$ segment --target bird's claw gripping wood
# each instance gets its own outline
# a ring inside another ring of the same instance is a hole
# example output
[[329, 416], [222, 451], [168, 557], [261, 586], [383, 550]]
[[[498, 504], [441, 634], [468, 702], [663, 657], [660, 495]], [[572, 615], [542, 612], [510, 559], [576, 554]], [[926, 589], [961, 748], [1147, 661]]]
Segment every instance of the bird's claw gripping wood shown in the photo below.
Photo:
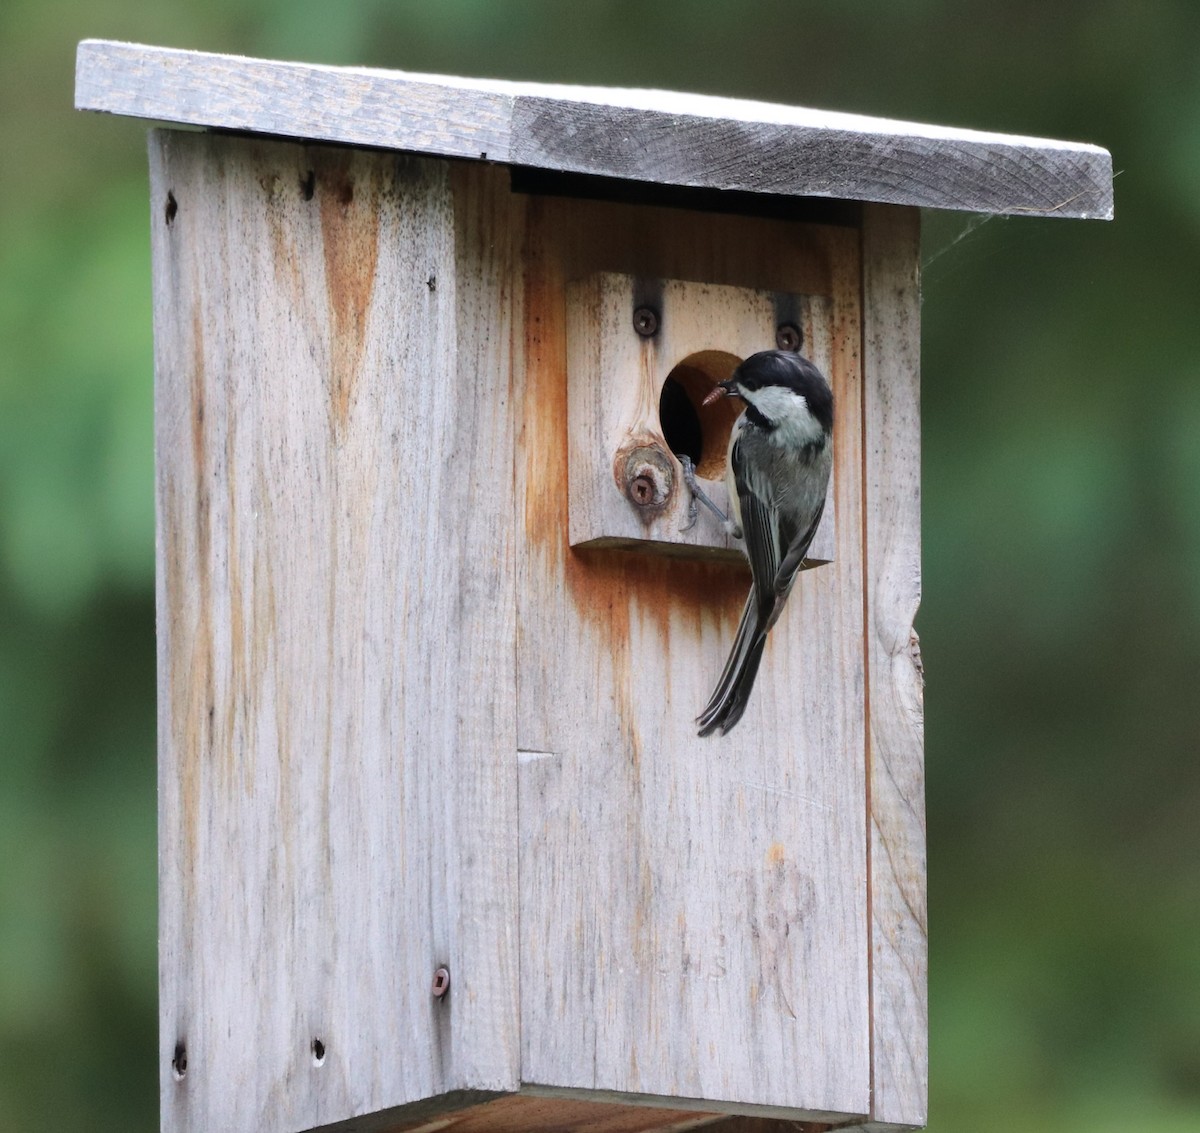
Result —
[[681, 533], [689, 530], [696, 524], [698, 513], [697, 502], [703, 503], [720, 521], [726, 530], [730, 530], [730, 519], [707, 495], [698, 485], [693, 460], [686, 454], [680, 454], [678, 458], [681, 466], [683, 479], [690, 493], [689, 499], [687, 524], [680, 528]]

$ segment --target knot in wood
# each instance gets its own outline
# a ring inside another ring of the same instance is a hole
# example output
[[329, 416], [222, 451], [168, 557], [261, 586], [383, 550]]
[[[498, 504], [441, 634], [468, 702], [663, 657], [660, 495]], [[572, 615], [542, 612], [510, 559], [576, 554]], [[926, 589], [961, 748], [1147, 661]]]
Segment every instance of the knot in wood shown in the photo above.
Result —
[[618, 456], [617, 479], [626, 496], [642, 514], [660, 512], [668, 504], [674, 485], [674, 474], [670, 457], [662, 448], [656, 445], [642, 445]]

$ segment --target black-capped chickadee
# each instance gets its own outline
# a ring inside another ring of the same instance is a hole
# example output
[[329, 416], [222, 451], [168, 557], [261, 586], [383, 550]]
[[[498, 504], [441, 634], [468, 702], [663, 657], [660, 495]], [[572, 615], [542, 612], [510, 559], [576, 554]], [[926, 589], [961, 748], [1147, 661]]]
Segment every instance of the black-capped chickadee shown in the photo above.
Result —
[[732, 533], [743, 538], [753, 578], [732, 650], [710, 700], [698, 718], [700, 736], [727, 732], [742, 718], [760, 663], [767, 634], [778, 618], [823, 515], [832, 462], [833, 395], [827, 382], [813, 363], [794, 352], [771, 350], [751, 355], [709, 393], [704, 404], [723, 396], [739, 396], [746, 406], [734, 425], [729, 443], [726, 479], [729, 491]]

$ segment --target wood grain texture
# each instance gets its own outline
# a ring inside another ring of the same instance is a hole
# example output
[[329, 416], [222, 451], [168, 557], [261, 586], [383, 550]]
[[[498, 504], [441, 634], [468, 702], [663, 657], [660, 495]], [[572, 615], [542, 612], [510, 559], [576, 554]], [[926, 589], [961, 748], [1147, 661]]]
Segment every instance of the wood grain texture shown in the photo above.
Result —
[[76, 107], [188, 124], [415, 151], [673, 185], [850, 199], [991, 213], [1107, 219], [1112, 216], [1112, 163], [1108, 152], [1096, 146], [918, 124], [739, 100], [666, 92], [542, 85], [279, 62], [103, 41], [79, 44], [76, 75]]
[[787, 1121], [769, 1118], [736, 1116], [727, 1118], [706, 1127], [706, 1133], [828, 1133], [835, 1128], [839, 1129], [849, 1128], [845, 1126], [832, 1126], [826, 1123], [798, 1121]]
[[827, 1133], [832, 1127], [828, 1124], [766, 1118], [692, 1112], [654, 1105], [631, 1105], [519, 1094], [500, 1098], [428, 1121], [411, 1122], [389, 1127], [380, 1133], [547, 1133], [685, 1133], [701, 1128], [708, 1133]]
[[[515, 719], [512, 708], [514, 609], [506, 248], [494, 249], [487, 235], [508, 191], [485, 166], [455, 183], [441, 161], [196, 134], [154, 132], [151, 143], [155, 326], [158, 547], [161, 1076], [165, 1130], [300, 1130], [377, 1114], [419, 1098], [457, 1096], [459, 1104], [518, 1086]], [[452, 970], [451, 994], [439, 1002], [429, 994], [433, 970], [442, 963]], [[186, 1075], [172, 1072], [177, 1050], [186, 1051]]]
[[[865, 739], [861, 554], [860, 267], [857, 231], [671, 209], [532, 197], [517, 235], [524, 272], [515, 373], [522, 419], [516, 490], [526, 548], [518, 566], [522, 1086], [584, 1099], [623, 1095], [709, 1111], [739, 1109], [797, 1119], [866, 1116], [869, 1104], [869, 1040], [866, 906]], [[745, 595], [746, 575], [728, 566], [572, 548], [561, 471], [568, 452], [566, 286], [603, 268], [646, 278], [703, 279], [722, 285], [825, 296], [830, 304], [830, 377], [841, 405], [835, 433], [838, 544], [832, 565], [803, 574], [773, 635], [747, 716], [730, 736], [700, 741], [693, 721], [723, 663]]]
[[270, 61], [97, 41], [83, 41], [77, 54], [76, 107], [172, 122], [296, 138], [399, 149], [434, 155], [508, 161], [512, 100], [501, 94], [407, 76], [398, 85], [389, 72]]
[[539, 1133], [685, 1133], [690, 1130], [717, 1126], [723, 1128], [724, 1116], [663, 1108], [532, 1096], [519, 1094], [504, 1097], [429, 1121], [412, 1122], [388, 1127], [386, 1133]]
[[[699, 404], [717, 381], [728, 378], [738, 363], [757, 351], [774, 347], [777, 325], [785, 320], [802, 331], [804, 351], [826, 373], [830, 365], [831, 307], [828, 297], [797, 295], [681, 280], [644, 280], [606, 271], [567, 284], [567, 344], [571, 545], [646, 550], [693, 558], [745, 560], [741, 541], [729, 536], [718, 518], [701, 506], [692, 525], [687, 527], [690, 498], [680, 466], [665, 437], [660, 407], [664, 383], [670, 378], [678, 389], [687, 391], [703, 441], [693, 458], [701, 486], [716, 505], [729, 514], [728, 493], [724, 479], [730, 430], [740, 411], [739, 402], [723, 399], [708, 407]], [[831, 560], [836, 539], [836, 505], [830, 502], [809, 555], [811, 566]], [[657, 313], [657, 332], [640, 336], [633, 326], [633, 312], [642, 303]], [[634, 502], [629, 481], [640, 473], [661, 489], [648, 503]]]
[[923, 678], [918, 641], [913, 626], [921, 595], [919, 357], [920, 328], [919, 261], [919, 215], [912, 209], [872, 207], [865, 210], [863, 236], [865, 445], [867, 654], [868, 659], [872, 1047], [874, 1128], [924, 1126], [927, 1112], [928, 1056], [926, 868], [923, 743]]

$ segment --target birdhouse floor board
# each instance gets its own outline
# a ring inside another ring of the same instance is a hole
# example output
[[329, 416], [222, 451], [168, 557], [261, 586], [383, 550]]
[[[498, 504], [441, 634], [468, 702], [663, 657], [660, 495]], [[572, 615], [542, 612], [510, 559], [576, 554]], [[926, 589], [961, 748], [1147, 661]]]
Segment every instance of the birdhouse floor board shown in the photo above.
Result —
[[681, 1111], [551, 1098], [542, 1098], [513, 1095], [427, 1122], [389, 1126], [385, 1133], [505, 1133], [547, 1133], [570, 1130], [574, 1133], [679, 1133], [723, 1122], [723, 1116]]
[[823, 1133], [833, 1127], [828, 1125], [770, 1118], [731, 1116], [641, 1105], [637, 1106], [565, 1098], [539, 1097], [518, 1094], [501, 1098], [436, 1118], [385, 1126], [379, 1133], [681, 1133], [702, 1128], [707, 1133]]

